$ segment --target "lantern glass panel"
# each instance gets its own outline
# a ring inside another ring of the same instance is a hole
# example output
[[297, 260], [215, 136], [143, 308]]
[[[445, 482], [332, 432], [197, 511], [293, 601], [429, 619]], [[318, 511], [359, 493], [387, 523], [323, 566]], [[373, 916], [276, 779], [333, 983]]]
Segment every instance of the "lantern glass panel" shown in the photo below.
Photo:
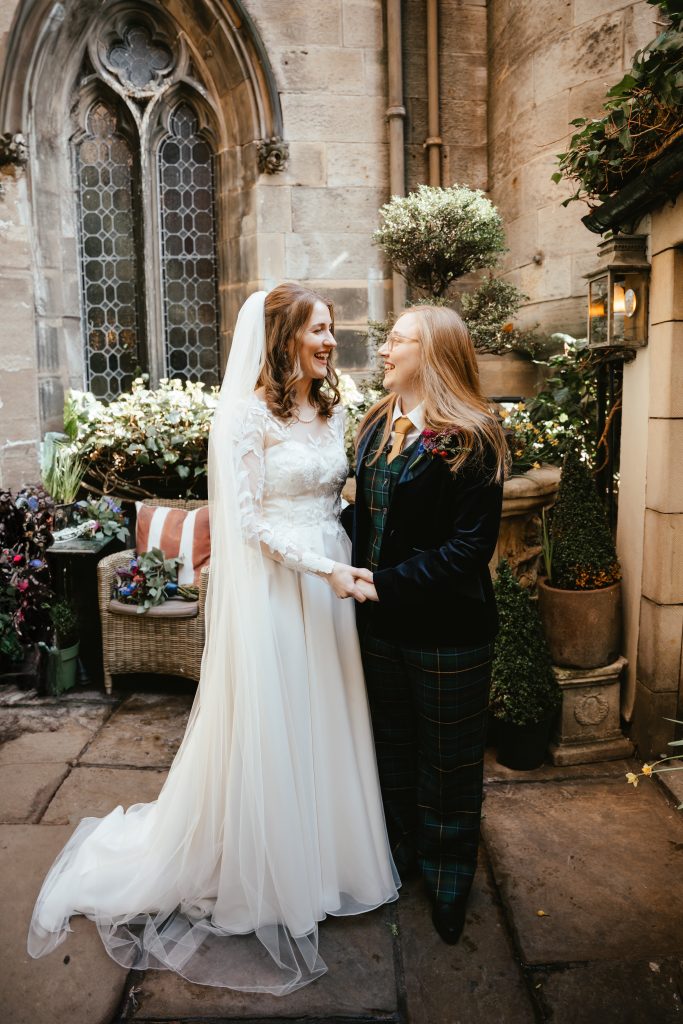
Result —
[[591, 281], [589, 292], [589, 344], [605, 344], [608, 339], [608, 277], [604, 276]]

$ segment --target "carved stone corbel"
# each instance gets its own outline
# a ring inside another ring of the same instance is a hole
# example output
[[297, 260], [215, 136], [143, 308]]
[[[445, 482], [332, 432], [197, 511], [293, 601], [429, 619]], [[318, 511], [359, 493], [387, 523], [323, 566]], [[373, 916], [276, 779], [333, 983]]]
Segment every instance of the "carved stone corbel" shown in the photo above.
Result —
[[278, 173], [286, 169], [289, 157], [289, 144], [277, 135], [268, 139], [259, 142], [257, 151], [259, 172], [271, 174]]
[[8, 133], [0, 134], [0, 166], [17, 165], [23, 165], [27, 159], [27, 148], [24, 136], [20, 133]]

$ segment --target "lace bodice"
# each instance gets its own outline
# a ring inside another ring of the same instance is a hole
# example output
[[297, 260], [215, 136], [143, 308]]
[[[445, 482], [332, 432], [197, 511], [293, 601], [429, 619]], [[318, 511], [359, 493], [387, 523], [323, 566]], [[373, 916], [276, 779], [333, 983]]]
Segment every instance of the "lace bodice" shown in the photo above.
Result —
[[238, 422], [234, 434], [236, 440], [234, 454], [244, 535], [248, 543], [259, 543], [264, 554], [298, 571], [330, 574], [335, 563], [310, 546], [310, 527], [339, 533], [340, 494], [348, 472], [348, 465], [344, 449], [344, 413], [339, 405], [327, 421], [318, 420], [309, 428], [298, 422], [284, 422], [275, 417], [261, 398], [254, 394], [237, 409]]

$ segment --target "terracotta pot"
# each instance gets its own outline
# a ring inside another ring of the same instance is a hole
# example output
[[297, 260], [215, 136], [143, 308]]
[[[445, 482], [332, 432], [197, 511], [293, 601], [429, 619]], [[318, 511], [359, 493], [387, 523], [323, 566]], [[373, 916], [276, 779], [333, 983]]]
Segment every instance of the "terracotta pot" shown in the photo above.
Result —
[[611, 663], [619, 656], [621, 643], [622, 602], [620, 581], [602, 589], [579, 591], [564, 590], [549, 585], [546, 579], [538, 578], [539, 610], [553, 663], [558, 666], [581, 668], [596, 668]]
[[498, 400], [517, 400], [535, 395], [539, 386], [539, 366], [532, 361], [530, 357], [517, 352], [508, 352], [500, 355], [488, 353], [477, 354], [477, 358], [481, 388], [486, 397]]

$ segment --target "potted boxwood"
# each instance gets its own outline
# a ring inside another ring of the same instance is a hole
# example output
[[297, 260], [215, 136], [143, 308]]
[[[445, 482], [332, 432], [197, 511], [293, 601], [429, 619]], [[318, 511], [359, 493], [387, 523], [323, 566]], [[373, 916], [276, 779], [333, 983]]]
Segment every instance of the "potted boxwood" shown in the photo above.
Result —
[[538, 581], [539, 608], [553, 663], [559, 666], [582, 668], [595, 668], [611, 663], [620, 654], [621, 632], [621, 575], [614, 542], [602, 503], [597, 492], [589, 465], [582, 459], [578, 446], [568, 450], [564, 459], [557, 502], [552, 510], [545, 538], [545, 556], [547, 577]]
[[531, 360], [540, 345], [533, 331], [519, 330], [512, 323], [526, 297], [516, 286], [488, 273], [475, 289], [465, 291], [455, 282], [471, 273], [496, 267], [505, 251], [505, 238], [500, 213], [483, 192], [458, 185], [447, 188], [422, 185], [405, 197], [395, 196], [379, 210], [381, 222], [372, 239], [386, 256], [395, 271], [404, 277], [420, 301], [458, 306], [471, 335], [478, 358], [482, 390], [490, 397], [502, 399], [527, 397], [538, 392], [540, 366]]
[[561, 701], [561, 692], [553, 671], [550, 657], [535, 603], [526, 589], [522, 587], [505, 559], [498, 565], [495, 589], [500, 621], [500, 627], [494, 648], [490, 709], [496, 721], [497, 757], [499, 763], [517, 770], [530, 770], [543, 764], [551, 730]]
[[74, 687], [77, 673], [79, 648], [78, 617], [73, 604], [69, 601], [61, 599], [55, 602], [50, 609], [50, 618], [52, 623], [54, 640], [53, 646], [47, 649], [47, 687], [49, 692], [56, 695]]

